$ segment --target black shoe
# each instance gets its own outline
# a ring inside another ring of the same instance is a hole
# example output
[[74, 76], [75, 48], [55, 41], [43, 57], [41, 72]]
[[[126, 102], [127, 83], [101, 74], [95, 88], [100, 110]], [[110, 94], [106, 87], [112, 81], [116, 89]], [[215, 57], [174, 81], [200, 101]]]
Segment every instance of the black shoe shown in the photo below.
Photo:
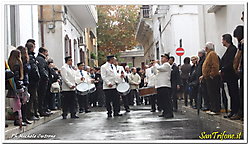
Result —
[[85, 113], [90, 113], [91, 111], [90, 110], [86, 110]]
[[128, 109], [124, 109], [127, 111], [125, 112], [130, 112], [130, 110]]
[[36, 118], [40, 119], [40, 115], [37, 114], [33, 116], [37, 117]]
[[108, 118], [112, 117], [112, 114], [108, 114]]
[[22, 121], [27, 124], [31, 124], [33, 123], [27, 120]]
[[223, 117], [226, 118], [230, 118], [235, 114], [231, 113], [228, 115]]
[[167, 115], [163, 117], [167, 119], [174, 118], [174, 116], [172, 115]]
[[80, 108], [79, 113], [83, 113], [83, 110], [81, 109]]
[[153, 109], [149, 112], [157, 112], [155, 111], [157, 110]]
[[193, 109], [197, 109], [197, 107], [196, 106], [192, 106]]
[[208, 111], [209, 109], [205, 107], [201, 108], [202, 111]]
[[162, 115], [158, 115], [158, 117], [165, 117], [165, 115], [161, 114]]
[[5, 128], [9, 127], [8, 126], [8, 124], [5, 124]]
[[50, 114], [46, 112], [42, 112], [44, 113], [40, 113], [40, 117], [41, 116], [47, 117], [51, 115]]
[[122, 116], [122, 114], [114, 114], [114, 116]]
[[50, 111], [51, 112], [45, 112], [50, 115], [54, 114]]
[[62, 119], [67, 119], [67, 116], [63, 116], [62, 114]]
[[30, 118], [29, 119], [29, 120], [33, 121], [41, 119], [34, 116], [33, 116]]
[[80, 117], [76, 115], [71, 115], [71, 118], [76, 119]]
[[[20, 125], [19, 121], [14, 121], [14, 126], [20, 126]], [[27, 124], [23, 122], [22, 121], [22, 126], [27, 126]]]

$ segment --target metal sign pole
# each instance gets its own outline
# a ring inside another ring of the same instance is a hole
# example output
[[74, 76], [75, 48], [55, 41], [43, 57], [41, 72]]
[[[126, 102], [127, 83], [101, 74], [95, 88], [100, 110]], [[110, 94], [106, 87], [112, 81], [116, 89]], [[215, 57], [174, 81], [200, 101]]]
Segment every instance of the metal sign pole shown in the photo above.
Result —
[[[182, 39], [180, 39], [180, 48], [182, 48]], [[180, 67], [181, 65], [181, 55], [180, 57]]]

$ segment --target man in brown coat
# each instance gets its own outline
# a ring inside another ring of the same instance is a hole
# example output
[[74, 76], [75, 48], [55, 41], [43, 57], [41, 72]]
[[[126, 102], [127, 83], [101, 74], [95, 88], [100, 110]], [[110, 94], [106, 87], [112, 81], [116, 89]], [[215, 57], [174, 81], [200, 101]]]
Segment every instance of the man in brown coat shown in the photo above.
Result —
[[207, 56], [203, 64], [202, 69], [202, 75], [200, 78], [200, 80], [205, 79], [205, 80], [207, 84], [207, 91], [208, 99], [210, 102], [210, 111], [206, 112], [209, 114], [214, 115], [219, 114], [221, 108], [221, 104], [220, 85], [219, 66], [219, 60], [218, 56], [214, 50], [214, 44], [210, 42], [206, 43], [205, 51], [207, 52]]

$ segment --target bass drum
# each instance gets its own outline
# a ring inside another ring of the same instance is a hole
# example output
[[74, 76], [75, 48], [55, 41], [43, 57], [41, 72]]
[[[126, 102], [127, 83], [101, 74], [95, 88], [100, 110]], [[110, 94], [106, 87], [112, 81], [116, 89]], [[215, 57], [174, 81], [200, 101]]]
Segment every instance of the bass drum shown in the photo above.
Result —
[[95, 84], [88, 84], [89, 89], [89, 93], [92, 93], [96, 91], [96, 89]]
[[84, 83], [80, 83], [80, 84], [76, 86], [76, 94], [81, 95], [87, 95], [89, 92], [89, 85], [87, 83], [83, 82]]
[[125, 96], [125, 95], [129, 94], [130, 90], [130, 85], [128, 83], [124, 82], [122, 83], [121, 83], [117, 86], [117, 90], [118, 92], [121, 96]]

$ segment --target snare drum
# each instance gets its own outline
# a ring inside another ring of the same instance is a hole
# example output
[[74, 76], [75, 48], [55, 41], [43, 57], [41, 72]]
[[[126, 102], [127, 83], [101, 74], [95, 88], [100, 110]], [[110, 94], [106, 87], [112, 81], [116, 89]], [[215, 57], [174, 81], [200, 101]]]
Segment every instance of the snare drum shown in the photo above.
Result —
[[80, 83], [80, 84], [76, 86], [76, 93], [79, 95], [87, 95], [89, 92], [89, 85], [87, 83], [83, 82], [84, 83]]
[[121, 83], [117, 86], [117, 90], [120, 95], [124, 96], [128, 94], [129, 94], [130, 90], [130, 85], [128, 83], [124, 82], [122, 83]]
[[137, 89], [139, 90], [139, 95], [144, 97], [152, 95], [157, 94], [157, 91], [155, 87], [145, 87]]
[[95, 84], [88, 84], [89, 89], [88, 87], [89, 91], [89, 93], [92, 93], [96, 91], [96, 89]]

